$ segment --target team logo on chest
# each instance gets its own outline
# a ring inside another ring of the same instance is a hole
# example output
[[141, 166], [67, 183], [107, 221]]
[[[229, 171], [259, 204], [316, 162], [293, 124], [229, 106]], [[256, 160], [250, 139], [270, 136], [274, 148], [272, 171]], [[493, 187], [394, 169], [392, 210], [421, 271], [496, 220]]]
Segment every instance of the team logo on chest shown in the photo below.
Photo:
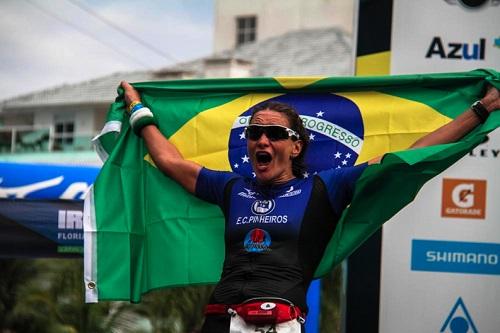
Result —
[[257, 253], [266, 251], [270, 251], [269, 246], [270, 248], [271, 242], [271, 238], [268, 232], [260, 228], [256, 228], [249, 231], [246, 235], [244, 241], [244, 247], [247, 252], [252, 252]]
[[271, 199], [272, 200], [255, 200], [251, 207], [252, 212], [257, 215], [266, 215], [273, 211], [275, 207], [275, 201]]

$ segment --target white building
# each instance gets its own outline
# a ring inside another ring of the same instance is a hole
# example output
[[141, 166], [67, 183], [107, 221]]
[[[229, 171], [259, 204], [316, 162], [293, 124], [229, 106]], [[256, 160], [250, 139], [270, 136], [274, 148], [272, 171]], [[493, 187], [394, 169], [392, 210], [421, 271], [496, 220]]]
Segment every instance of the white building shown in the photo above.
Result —
[[264, 40], [273, 37], [279, 36], [292, 31], [306, 30], [335, 27], [351, 35], [353, 31], [353, 13], [355, 1], [349, 0], [283, 0], [261, 1], [235, 0], [215, 0], [215, 10], [214, 53], [235, 48], [245, 43]]
[[143, 71], [119, 73], [72, 85], [63, 85], [5, 100], [0, 102], [0, 160], [6, 161], [91, 164], [100, 164], [90, 144], [90, 139], [99, 132], [104, 123], [108, 106], [113, 102], [119, 82], [124, 79], [130, 82], [215, 77], [287, 76], [313, 75], [320, 76], [351, 75], [353, 71], [352, 38], [353, 4], [348, 0], [278, 0], [270, 1], [216, 0], [214, 51], [213, 56], [182, 63], [152, 71]]

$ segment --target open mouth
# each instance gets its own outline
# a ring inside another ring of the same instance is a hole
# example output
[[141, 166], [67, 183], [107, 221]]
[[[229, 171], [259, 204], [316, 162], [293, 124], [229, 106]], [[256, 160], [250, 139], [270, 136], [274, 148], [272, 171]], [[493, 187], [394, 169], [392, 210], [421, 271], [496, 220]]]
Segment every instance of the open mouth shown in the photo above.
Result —
[[256, 160], [258, 164], [268, 164], [271, 162], [272, 158], [271, 154], [267, 152], [261, 151], [256, 153]]

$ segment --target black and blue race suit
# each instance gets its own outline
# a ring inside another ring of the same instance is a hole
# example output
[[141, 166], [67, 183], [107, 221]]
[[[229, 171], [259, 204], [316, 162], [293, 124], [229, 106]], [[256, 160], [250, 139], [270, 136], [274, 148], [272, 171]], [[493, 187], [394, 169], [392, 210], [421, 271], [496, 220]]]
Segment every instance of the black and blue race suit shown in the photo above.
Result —
[[288, 300], [307, 312], [306, 295], [310, 283], [343, 210], [350, 203], [354, 189], [354, 184], [367, 165], [363, 164], [355, 167], [327, 170], [305, 179], [295, 178], [281, 185], [261, 186], [254, 180], [244, 178], [236, 173], [216, 171], [203, 168], [198, 177], [196, 187], [196, 195], [202, 199], [220, 206], [225, 216], [225, 258], [221, 279], [215, 288], [210, 300], [211, 304], [238, 304], [253, 297], [280, 297]]

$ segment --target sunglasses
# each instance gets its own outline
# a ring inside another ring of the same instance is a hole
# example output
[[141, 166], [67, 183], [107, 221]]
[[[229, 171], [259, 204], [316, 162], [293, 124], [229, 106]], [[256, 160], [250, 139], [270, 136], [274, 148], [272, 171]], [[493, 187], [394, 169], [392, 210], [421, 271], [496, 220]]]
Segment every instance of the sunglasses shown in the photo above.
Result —
[[299, 134], [295, 131], [291, 129], [284, 126], [276, 125], [261, 125], [253, 124], [246, 127], [244, 131], [246, 139], [251, 139], [249, 140], [255, 141], [259, 140], [264, 133], [268, 139], [272, 141], [287, 140], [285, 139], [291, 138], [294, 142], [300, 138]]

